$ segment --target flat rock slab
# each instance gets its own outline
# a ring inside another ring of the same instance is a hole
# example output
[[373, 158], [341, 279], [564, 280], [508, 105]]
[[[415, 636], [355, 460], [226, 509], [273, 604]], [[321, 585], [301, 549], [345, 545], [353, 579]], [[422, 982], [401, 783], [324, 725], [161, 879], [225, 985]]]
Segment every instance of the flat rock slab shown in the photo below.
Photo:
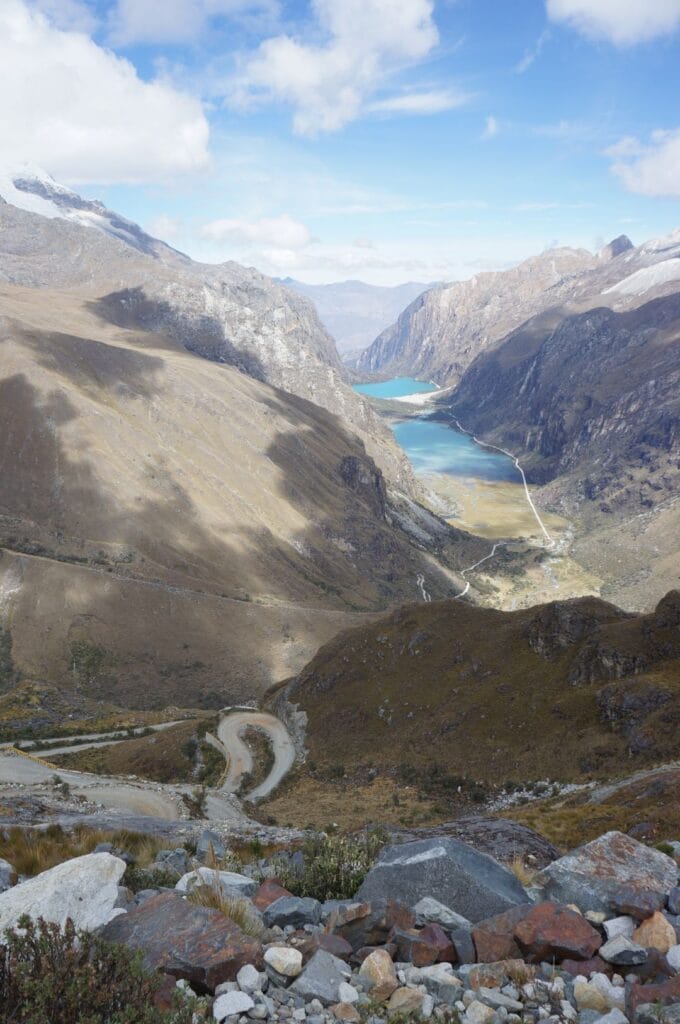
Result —
[[526, 892], [513, 874], [492, 858], [455, 839], [438, 838], [386, 847], [366, 877], [356, 897], [364, 901], [390, 897], [413, 908], [423, 897], [429, 896], [474, 922], [526, 902]]
[[678, 866], [672, 858], [639, 842], [627, 835], [612, 831], [558, 859], [543, 870], [541, 878], [546, 898], [561, 903], [574, 903], [584, 912], [590, 910], [612, 913], [629, 914], [639, 920], [645, 919], [665, 905], [667, 895], [678, 882]]
[[34, 919], [42, 916], [46, 921], [62, 925], [70, 918], [78, 930], [93, 930], [106, 924], [114, 918], [125, 913], [123, 909], [117, 907], [119, 882], [126, 868], [126, 863], [108, 852], [90, 854], [66, 861], [0, 894], [0, 936], [6, 928], [12, 928], [24, 913]]
[[227, 897], [240, 898], [250, 897], [256, 893], [258, 885], [254, 880], [246, 876], [233, 872], [213, 869], [203, 866], [196, 870], [184, 874], [176, 884], [175, 888], [180, 892], [184, 893], [189, 892], [196, 887], [203, 885], [210, 886], [220, 889]]
[[111, 922], [103, 931], [102, 936], [108, 941], [122, 943], [143, 952], [145, 965], [150, 969], [159, 969], [178, 978], [185, 978], [202, 990], [211, 992], [222, 982], [234, 980], [244, 964], [251, 964], [259, 969], [262, 965], [262, 948], [259, 942], [246, 934], [232, 921], [217, 910], [196, 905], [172, 893], [166, 893], [148, 899], [140, 906]]

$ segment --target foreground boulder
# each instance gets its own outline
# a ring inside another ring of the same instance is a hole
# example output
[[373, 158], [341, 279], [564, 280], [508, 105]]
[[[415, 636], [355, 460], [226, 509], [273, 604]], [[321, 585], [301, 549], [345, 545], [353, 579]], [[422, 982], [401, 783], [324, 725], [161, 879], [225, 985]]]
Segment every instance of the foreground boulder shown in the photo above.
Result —
[[64, 862], [0, 894], [0, 935], [7, 928], [14, 927], [24, 913], [34, 919], [41, 918], [63, 926], [69, 917], [77, 928], [90, 931], [105, 925], [114, 918], [125, 913], [123, 909], [116, 907], [119, 895], [118, 886], [126, 867], [125, 862], [109, 853], [93, 853]]
[[413, 908], [423, 897], [430, 896], [473, 923], [527, 901], [526, 893], [513, 874], [492, 858], [457, 840], [446, 838], [435, 838], [386, 847], [366, 877], [357, 895], [359, 900], [393, 899]]
[[515, 929], [515, 939], [525, 955], [536, 961], [559, 959], [589, 960], [593, 957], [602, 944], [602, 938], [599, 932], [578, 913], [570, 909], [549, 902], [537, 905], [520, 921]]
[[111, 922], [102, 932], [103, 938], [110, 942], [121, 943], [143, 952], [145, 966], [150, 969], [159, 969], [177, 978], [187, 979], [200, 990], [212, 992], [222, 982], [234, 980], [242, 967], [248, 963], [260, 969], [262, 965], [262, 948], [259, 942], [246, 934], [232, 921], [217, 910], [196, 905], [172, 893], [165, 893], [148, 899], [140, 906]]
[[583, 911], [629, 914], [638, 920], [644, 919], [663, 908], [668, 894], [678, 881], [678, 866], [672, 858], [639, 842], [627, 835], [612, 831], [556, 860], [541, 872], [540, 880], [547, 898], [560, 903], [574, 903]]

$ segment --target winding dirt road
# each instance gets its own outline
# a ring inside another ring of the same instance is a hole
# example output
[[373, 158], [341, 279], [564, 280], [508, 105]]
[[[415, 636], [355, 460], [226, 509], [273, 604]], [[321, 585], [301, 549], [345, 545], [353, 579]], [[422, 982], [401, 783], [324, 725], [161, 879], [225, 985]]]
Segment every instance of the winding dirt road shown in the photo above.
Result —
[[258, 711], [237, 711], [223, 717], [217, 729], [217, 736], [229, 766], [222, 788], [223, 792], [234, 793], [238, 790], [243, 776], [253, 770], [253, 760], [251, 751], [241, 736], [249, 728], [256, 728], [266, 734], [272, 746], [274, 757], [274, 764], [270, 773], [262, 783], [246, 795], [243, 799], [253, 802], [263, 798], [273, 791], [294, 764], [296, 753], [293, 741], [285, 725], [275, 715]]

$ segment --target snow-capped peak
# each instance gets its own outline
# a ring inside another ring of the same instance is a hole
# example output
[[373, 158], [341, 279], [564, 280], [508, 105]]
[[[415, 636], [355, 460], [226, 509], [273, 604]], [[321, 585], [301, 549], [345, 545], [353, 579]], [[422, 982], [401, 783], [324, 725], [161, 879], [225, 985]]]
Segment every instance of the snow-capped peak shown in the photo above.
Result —
[[0, 166], [0, 196], [7, 202], [19, 208], [51, 218], [64, 217], [64, 212], [52, 197], [60, 197], [63, 202], [80, 199], [75, 192], [61, 185], [40, 166], [27, 162], [10, 165]]
[[78, 223], [82, 227], [94, 229], [111, 236], [145, 254], [173, 261], [187, 258], [145, 233], [138, 225], [108, 209], [99, 201], [83, 199], [79, 194], [57, 182], [52, 176], [39, 166], [29, 163], [23, 163], [10, 166], [0, 166], [0, 197], [10, 204], [23, 210], [52, 219], [60, 218]]

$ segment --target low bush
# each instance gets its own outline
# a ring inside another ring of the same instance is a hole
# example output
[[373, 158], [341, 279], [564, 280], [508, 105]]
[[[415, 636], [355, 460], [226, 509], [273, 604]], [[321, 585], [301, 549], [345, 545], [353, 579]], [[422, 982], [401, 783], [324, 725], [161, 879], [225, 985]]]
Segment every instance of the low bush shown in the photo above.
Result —
[[313, 836], [306, 841], [303, 848], [303, 864], [299, 866], [283, 860], [277, 864], [277, 876], [284, 887], [297, 896], [312, 897], [322, 901], [330, 899], [349, 899], [354, 895], [387, 839], [384, 830], [372, 829], [355, 836], [330, 835]]
[[77, 933], [70, 920], [63, 929], [42, 919], [35, 923], [25, 916], [18, 923], [20, 931], [8, 930], [0, 949], [0, 1024], [138, 1024], [191, 1024], [192, 1008], [188, 1003], [172, 1011], [160, 1011], [154, 1005], [154, 999], [162, 983], [162, 976], [143, 970], [140, 956], [121, 946], [114, 946], [87, 932]]

